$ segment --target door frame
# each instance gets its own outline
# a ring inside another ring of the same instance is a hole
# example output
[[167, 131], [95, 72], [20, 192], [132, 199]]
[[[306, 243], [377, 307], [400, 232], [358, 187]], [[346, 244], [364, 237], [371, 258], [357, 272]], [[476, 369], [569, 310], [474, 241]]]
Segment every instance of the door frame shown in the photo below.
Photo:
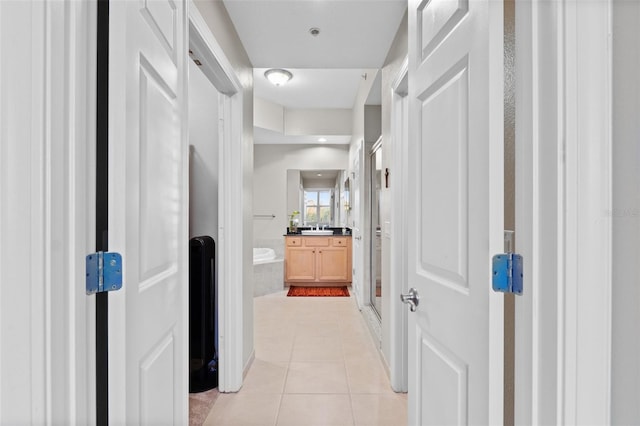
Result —
[[[0, 272], [0, 292], [3, 315], [0, 321], [0, 338], [4, 369], [0, 368], [4, 391], [0, 399], [0, 423], [29, 422], [47, 424], [65, 423], [86, 424], [95, 422], [95, 341], [91, 338], [95, 325], [95, 310], [91, 298], [85, 294], [85, 255], [95, 250], [95, 63], [96, 41], [95, 2], [66, 1], [56, 2], [14, 2], [0, 5], [1, 34], [11, 47], [4, 50], [0, 66], [0, 89], [3, 101], [0, 107], [0, 125], [4, 137], [0, 149], [0, 235]], [[20, 357], [30, 353], [40, 355], [32, 360], [27, 375], [12, 362], [13, 355]], [[9, 40], [20, 40], [25, 43], [13, 43]]]
[[243, 228], [242, 215], [237, 213], [243, 211], [242, 190], [242, 127], [243, 93], [242, 85], [232, 66], [193, 1], [189, 0], [189, 46], [203, 64], [200, 68], [217, 90], [221, 93], [219, 137], [219, 193], [218, 260], [218, 353], [219, 391], [224, 392], [237, 392], [242, 385], [243, 371], [243, 314], [244, 310], [242, 286], [243, 280]]
[[390, 379], [393, 390], [397, 392], [406, 392], [408, 388], [408, 311], [405, 305], [399, 302], [399, 295], [408, 292], [407, 266], [407, 241], [408, 233], [406, 210], [408, 195], [407, 189], [408, 177], [407, 165], [409, 160], [408, 153], [408, 54], [404, 60], [391, 86], [392, 93], [391, 110], [391, 141], [392, 159], [391, 170], [397, 171], [394, 175], [395, 184], [391, 188], [391, 246], [389, 296], [390, 348], [389, 357]]
[[[375, 262], [374, 257], [375, 234], [373, 228], [373, 213], [374, 209], [373, 202], [373, 195], [375, 190], [373, 182], [375, 172], [374, 155], [379, 151], [382, 156], [383, 142], [382, 134], [367, 150], [365, 158], [367, 165], [366, 170], [368, 171], [366, 189], [368, 197], [367, 205], [365, 211], [367, 219], [367, 225], [368, 243], [365, 257], [368, 271], [368, 279], [365, 293], [366, 297], [366, 304], [371, 314], [371, 318], [376, 321], [376, 327], [381, 326], [382, 320], [382, 305], [378, 309], [375, 304], [375, 293], [372, 285], [375, 278], [373, 275]], [[380, 199], [382, 192], [382, 186], [380, 192], [377, 196], [378, 204], [380, 204]], [[377, 336], [381, 341], [381, 335]], [[379, 207], [377, 212], [381, 213]], [[381, 270], [376, 272], [382, 274]], [[380, 221], [380, 216], [377, 221]], [[380, 268], [383, 268], [381, 263]]]
[[365, 164], [365, 143], [363, 138], [351, 144], [350, 157], [350, 168], [352, 175], [353, 184], [350, 189], [352, 192], [351, 198], [353, 202], [351, 206], [352, 232], [353, 243], [352, 252], [353, 262], [352, 286], [356, 300], [359, 309], [363, 310], [366, 305], [365, 303], [366, 299], [364, 282], [366, 278], [365, 273], [366, 266], [364, 260], [364, 249], [366, 240], [364, 232], [365, 228], [363, 208], [365, 204], [364, 194]]
[[[516, 90], [517, 114], [516, 197], [517, 249], [525, 258], [524, 295], [516, 299], [516, 310], [515, 419], [515, 424], [542, 424], [550, 422], [561, 424], [608, 424], [611, 418], [611, 337], [612, 258], [611, 245], [612, 145], [611, 0], [586, 4], [568, 0], [556, 2], [525, 2], [516, 4]], [[555, 254], [544, 260], [547, 253]]]

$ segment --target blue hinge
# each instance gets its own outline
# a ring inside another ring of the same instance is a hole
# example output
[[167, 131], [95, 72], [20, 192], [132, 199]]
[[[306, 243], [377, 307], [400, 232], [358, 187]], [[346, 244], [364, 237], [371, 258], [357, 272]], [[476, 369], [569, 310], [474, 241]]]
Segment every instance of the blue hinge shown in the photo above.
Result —
[[492, 284], [493, 290], [497, 292], [513, 293], [521, 296], [523, 289], [523, 260], [521, 255], [509, 253], [493, 255], [492, 264]]
[[505, 249], [507, 253], [498, 254], [492, 257], [492, 286], [494, 291], [498, 292], [511, 293], [521, 295], [523, 290], [523, 259], [521, 255], [512, 252], [514, 231], [505, 231], [504, 235], [505, 241]]
[[122, 258], [119, 253], [103, 252], [98, 252], [86, 256], [86, 292], [88, 295], [102, 292], [119, 290], [122, 286]]

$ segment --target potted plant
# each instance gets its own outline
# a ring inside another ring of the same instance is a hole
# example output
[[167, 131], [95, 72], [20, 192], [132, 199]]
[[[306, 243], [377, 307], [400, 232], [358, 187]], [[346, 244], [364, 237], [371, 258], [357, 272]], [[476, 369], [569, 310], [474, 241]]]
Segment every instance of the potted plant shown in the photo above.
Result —
[[296, 233], [297, 231], [298, 220], [297, 217], [300, 213], [299, 211], [295, 210], [289, 216], [289, 232], [292, 233]]

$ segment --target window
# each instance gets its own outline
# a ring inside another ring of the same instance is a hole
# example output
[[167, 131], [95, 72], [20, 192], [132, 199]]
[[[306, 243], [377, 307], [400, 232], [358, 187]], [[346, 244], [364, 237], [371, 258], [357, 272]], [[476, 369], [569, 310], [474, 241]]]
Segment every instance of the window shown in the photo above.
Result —
[[304, 190], [304, 215], [303, 220], [308, 225], [314, 225], [318, 224], [331, 225], [332, 221], [332, 190], [318, 189], [320, 190]]

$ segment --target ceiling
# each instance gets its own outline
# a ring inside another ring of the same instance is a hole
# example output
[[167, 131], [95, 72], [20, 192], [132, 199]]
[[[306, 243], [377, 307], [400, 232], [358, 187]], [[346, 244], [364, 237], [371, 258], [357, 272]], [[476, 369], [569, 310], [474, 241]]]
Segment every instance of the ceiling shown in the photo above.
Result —
[[360, 69], [312, 69], [286, 68], [295, 76], [286, 84], [279, 87], [272, 84], [264, 77], [264, 72], [270, 68], [254, 68], [254, 93], [259, 97], [280, 104], [287, 108], [352, 108], [354, 103], [360, 81], [364, 72]]
[[[362, 76], [372, 69], [381, 68], [398, 29], [407, 6], [406, 0], [223, 0], [240, 38], [254, 67], [254, 96], [282, 105], [286, 108], [353, 108]], [[279, 87], [272, 86], [263, 75], [268, 68], [285, 68], [293, 73], [293, 79], [286, 85]], [[308, 32], [312, 28], [319, 28], [320, 34], [314, 37]], [[257, 133], [254, 137], [257, 143], [273, 143], [261, 141], [261, 135]], [[342, 143], [345, 138], [338, 142], [329, 137], [329, 142]]]

